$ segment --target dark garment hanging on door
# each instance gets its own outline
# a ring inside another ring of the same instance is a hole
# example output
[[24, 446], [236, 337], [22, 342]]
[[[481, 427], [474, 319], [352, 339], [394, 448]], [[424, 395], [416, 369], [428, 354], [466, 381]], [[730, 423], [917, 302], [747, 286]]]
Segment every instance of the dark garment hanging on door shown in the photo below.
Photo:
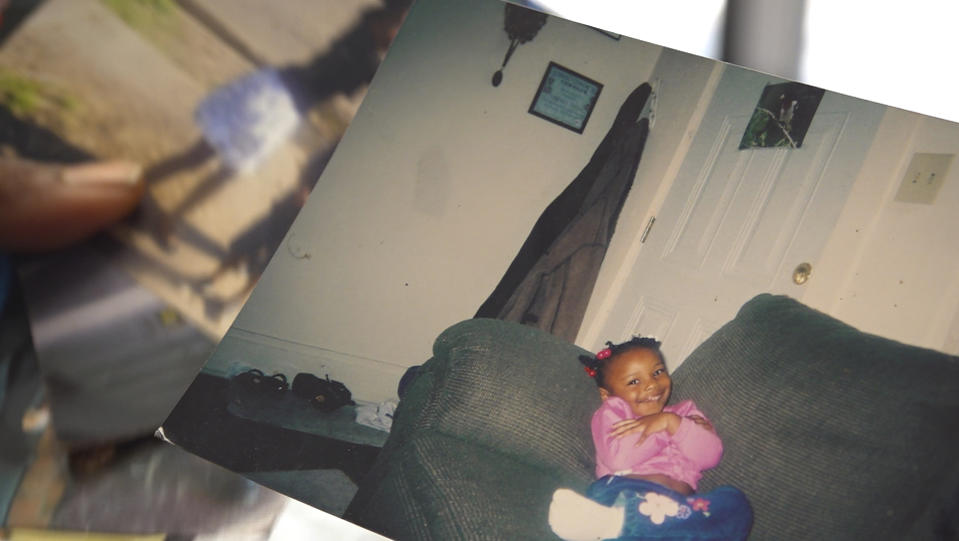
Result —
[[487, 317], [515, 321], [544, 330], [571, 342], [575, 340], [618, 217], [632, 184], [649, 131], [648, 118], [639, 119], [652, 90], [648, 83], [642, 83], [624, 102], [612, 126], [586, 166], [567, 188], [546, 208], [498, 285], [474, 317]]

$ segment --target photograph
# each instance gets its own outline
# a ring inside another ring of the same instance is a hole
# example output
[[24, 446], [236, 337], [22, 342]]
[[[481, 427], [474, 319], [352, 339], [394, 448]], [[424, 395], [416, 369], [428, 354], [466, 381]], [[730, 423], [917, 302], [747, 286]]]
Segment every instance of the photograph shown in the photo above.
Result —
[[[514, 0], [0, 0], [0, 539], [117, 535], [136, 541], [422, 540], [771, 539], [951, 539], [959, 537], [959, 261], [953, 232], [959, 230], [959, 114], [941, 114], [950, 45], [951, 8], [869, 6], [870, 23], [850, 42], [848, 6], [810, 0], [779, 7], [716, 0], [654, 4]], [[909, 29], [909, 38], [889, 40], [891, 28]]]
[[[503, 63], [515, 7], [498, 1], [420, 0], [413, 6], [344, 137], [227, 333], [158, 433], [165, 440], [295, 498], [392, 539], [638, 539], [650, 531], [727, 532], [727, 538], [930, 538], [954, 528], [959, 366], [959, 260], [947, 232], [956, 228], [959, 185], [947, 159], [912, 163], [913, 155], [957, 153], [959, 125], [633, 39], [612, 40], [590, 27], [552, 16]], [[581, 133], [533, 111], [551, 83], [584, 94], [552, 101], [552, 116], [564, 118], [594, 97]], [[904, 182], [936, 193], [922, 204], [895, 196]], [[640, 371], [623, 385], [644, 385], [642, 397], [612, 379], [633, 367]], [[648, 451], [643, 460], [618, 454], [627, 440]], [[757, 109], [773, 112], [766, 132], [754, 128]]]
[[824, 93], [824, 90], [797, 83], [783, 83], [766, 87], [751, 118], [739, 148], [788, 146], [792, 148], [799, 148], [802, 144], [806, 132]]

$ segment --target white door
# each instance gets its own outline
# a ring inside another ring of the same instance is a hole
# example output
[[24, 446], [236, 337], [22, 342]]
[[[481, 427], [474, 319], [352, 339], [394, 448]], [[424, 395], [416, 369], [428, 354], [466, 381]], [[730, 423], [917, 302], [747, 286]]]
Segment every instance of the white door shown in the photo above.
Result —
[[885, 106], [826, 92], [800, 149], [767, 148], [739, 150], [739, 144], [752, 113], [766, 84], [783, 82], [775, 77], [727, 66], [677, 177], [656, 216], [655, 222], [600, 334], [614, 341], [638, 334], [658, 336], [670, 367], [675, 367], [700, 343], [735, 314], [739, 307], [754, 295], [763, 292], [784, 293], [800, 299], [803, 290], [791, 281], [794, 268], [803, 261], [812, 264], [814, 281], [816, 264], [877, 129]]

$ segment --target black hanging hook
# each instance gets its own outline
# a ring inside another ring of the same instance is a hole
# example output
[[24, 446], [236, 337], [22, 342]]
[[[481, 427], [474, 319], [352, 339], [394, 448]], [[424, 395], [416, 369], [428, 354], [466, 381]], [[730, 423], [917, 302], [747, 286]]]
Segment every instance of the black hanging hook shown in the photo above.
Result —
[[503, 61], [501, 68], [494, 73], [492, 79], [492, 85], [497, 88], [503, 80], [503, 70], [518, 45], [532, 40], [547, 21], [547, 14], [508, 3], [505, 5], [504, 28], [510, 40], [510, 44]]

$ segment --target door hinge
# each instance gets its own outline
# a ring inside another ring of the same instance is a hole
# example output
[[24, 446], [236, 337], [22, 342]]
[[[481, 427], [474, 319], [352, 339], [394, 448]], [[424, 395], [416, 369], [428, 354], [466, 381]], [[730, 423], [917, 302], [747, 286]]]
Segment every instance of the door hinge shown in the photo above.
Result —
[[649, 220], [644, 230], [640, 240], [641, 243], [645, 243], [646, 240], [654, 223], [656, 218], [653, 215]]

